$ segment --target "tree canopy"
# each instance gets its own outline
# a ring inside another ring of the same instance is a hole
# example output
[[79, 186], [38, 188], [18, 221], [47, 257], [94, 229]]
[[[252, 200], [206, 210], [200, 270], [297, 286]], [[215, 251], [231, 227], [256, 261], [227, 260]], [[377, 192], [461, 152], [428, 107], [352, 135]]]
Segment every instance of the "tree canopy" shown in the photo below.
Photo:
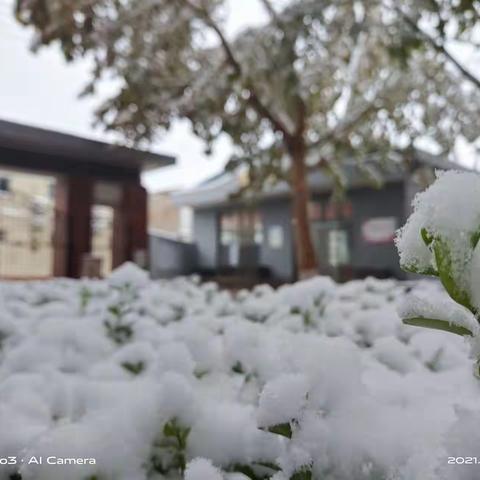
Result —
[[450, 2], [434, 0], [422, 2], [345, 1], [301, 0], [286, 2], [283, 10], [275, 10], [272, 0], [260, 0], [271, 15], [271, 21], [264, 26], [247, 29], [231, 40], [224, 30], [225, 0], [18, 0], [17, 17], [25, 24], [34, 26], [37, 32], [36, 46], [59, 41], [67, 59], [72, 60], [91, 51], [96, 62], [91, 81], [85, 92], [93, 93], [97, 81], [105, 74], [120, 80], [120, 88], [96, 113], [107, 128], [119, 131], [131, 140], [150, 139], [156, 131], [169, 127], [174, 118], [190, 118], [195, 132], [209, 144], [223, 131], [247, 154], [281, 156], [281, 136], [295, 133], [304, 124], [308, 146], [320, 155], [332, 147], [353, 148], [356, 152], [373, 147], [377, 150], [385, 142], [402, 145], [421, 135], [428, 135], [448, 151], [460, 131], [472, 140], [478, 133], [478, 92], [468, 86], [458, 86], [461, 78], [442, 53], [424, 44], [424, 32], [410, 27], [406, 17], [416, 25], [423, 18], [440, 45], [450, 23], [455, 22], [458, 36], [468, 41], [479, 14], [478, 3], [469, 1]]
[[[248, 164], [252, 186], [259, 186], [282, 177], [297, 183], [305, 174], [305, 169], [321, 166], [338, 178], [338, 160], [352, 155], [361, 163], [374, 154], [382, 159], [393, 149], [404, 148], [425, 137], [442, 152], [450, 153], [460, 133], [473, 142], [479, 135], [480, 89], [473, 74], [458, 62], [448, 49], [448, 42], [453, 40], [472, 43], [479, 24], [479, 2], [464, 0], [453, 2], [442, 0], [293, 0], [287, 1], [259, 0], [268, 14], [269, 21], [258, 27], [247, 28], [232, 38], [225, 29], [227, 0], [17, 0], [17, 18], [36, 29], [35, 47], [57, 41], [68, 61], [91, 54], [95, 67], [85, 93], [94, 93], [98, 83], [105, 77], [118, 79], [119, 89], [96, 110], [97, 119], [107, 128], [119, 132], [130, 142], [151, 140], [157, 133], [169, 128], [176, 118], [191, 120], [193, 131], [206, 142], [208, 151], [221, 133], [228, 133], [236, 148], [230, 166]], [[301, 164], [304, 168], [292, 177], [292, 166]], [[305, 203], [309, 192], [303, 192], [301, 201]]]

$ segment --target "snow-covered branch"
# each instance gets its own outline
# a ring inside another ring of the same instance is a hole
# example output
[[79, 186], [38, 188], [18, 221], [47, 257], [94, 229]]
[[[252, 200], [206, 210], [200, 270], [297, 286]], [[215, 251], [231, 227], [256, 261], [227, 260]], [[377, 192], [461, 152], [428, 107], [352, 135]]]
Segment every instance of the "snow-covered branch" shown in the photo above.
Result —
[[233, 69], [235, 73], [244, 83], [245, 88], [249, 91], [249, 96], [248, 100], [257, 113], [270, 122], [275, 130], [282, 133], [287, 138], [291, 136], [291, 133], [287, 127], [271, 110], [264, 102], [256, 90], [253, 80], [246, 75], [239, 60], [235, 56], [233, 49], [225, 35], [220, 27], [207, 10], [194, 4], [191, 0], [182, 0], [186, 5], [194, 11], [205, 21], [206, 25], [214, 31], [219, 40], [228, 62]]
[[478, 88], [480, 88], [480, 78], [477, 77], [460, 63], [455, 56], [451, 54], [444, 42], [435, 38], [419, 26], [417, 22], [408, 15], [402, 8], [395, 4], [394, 8], [397, 13], [402, 17], [405, 22], [421, 39], [427, 43], [438, 52], [444, 55], [449, 62], [468, 80]]
[[320, 147], [329, 141], [333, 140], [337, 137], [344, 134], [354, 127], [368, 115], [377, 109], [375, 105], [375, 100], [366, 103], [355, 112], [349, 114], [344, 120], [340, 122], [332, 129], [322, 135], [315, 141], [308, 145], [308, 149], [315, 149]]
[[334, 106], [334, 110], [338, 118], [339, 122], [344, 121], [347, 114], [350, 110], [351, 104], [354, 98], [352, 91], [354, 86], [357, 81], [362, 57], [365, 53], [366, 50], [367, 36], [366, 32], [361, 31], [358, 35], [354, 51], [352, 53], [349, 65], [348, 64], [346, 83], [337, 101]]
[[284, 26], [280, 17], [274, 8], [270, 0], [260, 0], [260, 1], [269, 15], [273, 22], [282, 30], [284, 29]]

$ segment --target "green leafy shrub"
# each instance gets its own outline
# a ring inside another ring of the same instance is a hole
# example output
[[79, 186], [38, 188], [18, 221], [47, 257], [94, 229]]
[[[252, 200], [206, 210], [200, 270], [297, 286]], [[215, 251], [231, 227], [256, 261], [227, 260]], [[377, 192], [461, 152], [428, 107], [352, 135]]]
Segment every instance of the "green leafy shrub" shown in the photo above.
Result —
[[400, 255], [400, 263], [404, 271], [438, 278], [445, 291], [454, 303], [410, 297], [400, 309], [404, 324], [445, 331], [458, 335], [473, 337], [479, 333], [480, 293], [478, 287], [480, 276], [480, 252], [478, 248], [480, 237], [480, 209], [478, 205], [480, 197], [480, 178], [478, 174], [467, 172], [451, 172], [439, 174], [436, 182], [424, 192], [418, 195], [414, 202], [414, 211], [406, 224], [398, 234], [397, 245]]

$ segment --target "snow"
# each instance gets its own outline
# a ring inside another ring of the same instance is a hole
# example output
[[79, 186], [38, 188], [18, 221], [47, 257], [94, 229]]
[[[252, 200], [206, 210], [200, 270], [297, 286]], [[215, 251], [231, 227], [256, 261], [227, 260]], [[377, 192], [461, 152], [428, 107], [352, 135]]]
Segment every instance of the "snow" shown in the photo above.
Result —
[[448, 296], [438, 298], [438, 296], [431, 297], [431, 294], [408, 294], [402, 301], [398, 303], [398, 312], [401, 317], [405, 319], [417, 318], [446, 319], [450, 324], [463, 327], [470, 331], [477, 336], [480, 332], [479, 324], [474, 316], [469, 310], [455, 302]]
[[224, 480], [219, 470], [213, 466], [210, 460], [199, 458], [198, 459], [192, 460], [187, 467], [185, 474], [185, 480]]
[[477, 240], [476, 235], [480, 233], [480, 175], [473, 172], [449, 171], [445, 172], [437, 172], [437, 179], [429, 188], [415, 197], [413, 204], [414, 211], [403, 228], [399, 231], [396, 242], [399, 251], [401, 264], [408, 269], [423, 273], [430, 269], [435, 269], [439, 267], [436, 263], [431, 246], [427, 246], [421, 235], [423, 229], [436, 244], [442, 243], [444, 255], [450, 265], [448, 273], [459, 291], [465, 292], [470, 304], [478, 310], [480, 306], [480, 292], [478, 288], [479, 274]]
[[[480, 385], [472, 373], [471, 345], [458, 335], [404, 326], [395, 310], [406, 294], [422, 301], [404, 304], [402, 315], [447, 311], [456, 323], [473, 328], [475, 319], [467, 310], [453, 303], [434, 280], [414, 283], [369, 279], [337, 285], [331, 279], [319, 277], [275, 290], [265, 285], [235, 294], [221, 290], [214, 283], [201, 284], [196, 277], [153, 281], [134, 265], [126, 265], [105, 280], [58, 280], [24, 283], [0, 283], [0, 455], [17, 456], [19, 465], [0, 465], [0, 480], [20, 471], [23, 480], [154, 480], [167, 479], [208, 480], [245, 480], [248, 466], [260, 478], [288, 479], [295, 473], [312, 469], [315, 478], [439, 480], [476, 478], [476, 467], [446, 465], [447, 455], [474, 455], [480, 448], [477, 425], [480, 421]], [[95, 458], [95, 465], [27, 464], [34, 457]], [[291, 438], [271, 433], [270, 428], [290, 424]]]
[[286, 374], [279, 377], [265, 385], [259, 400], [258, 417], [258, 425], [261, 427], [272, 427], [290, 422], [296, 419], [300, 416], [302, 410], [306, 403], [309, 386], [307, 376], [299, 374]]
[[140, 269], [132, 262], [127, 262], [115, 270], [108, 278], [108, 282], [111, 286], [119, 288], [124, 287], [130, 287], [137, 288], [145, 286], [148, 283], [149, 277], [147, 272]]

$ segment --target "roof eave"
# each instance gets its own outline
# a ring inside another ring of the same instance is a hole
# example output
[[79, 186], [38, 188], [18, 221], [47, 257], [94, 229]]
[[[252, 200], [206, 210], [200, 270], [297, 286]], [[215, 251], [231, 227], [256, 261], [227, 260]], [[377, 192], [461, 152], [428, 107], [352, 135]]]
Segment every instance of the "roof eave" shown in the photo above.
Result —
[[96, 162], [105, 166], [129, 168], [146, 171], [175, 164], [175, 158], [171, 156], [139, 150], [90, 139], [7, 121], [0, 120], [0, 148], [7, 148], [13, 150], [33, 153], [37, 153], [64, 158], [65, 160], [78, 161], [86, 158], [91, 162]]

